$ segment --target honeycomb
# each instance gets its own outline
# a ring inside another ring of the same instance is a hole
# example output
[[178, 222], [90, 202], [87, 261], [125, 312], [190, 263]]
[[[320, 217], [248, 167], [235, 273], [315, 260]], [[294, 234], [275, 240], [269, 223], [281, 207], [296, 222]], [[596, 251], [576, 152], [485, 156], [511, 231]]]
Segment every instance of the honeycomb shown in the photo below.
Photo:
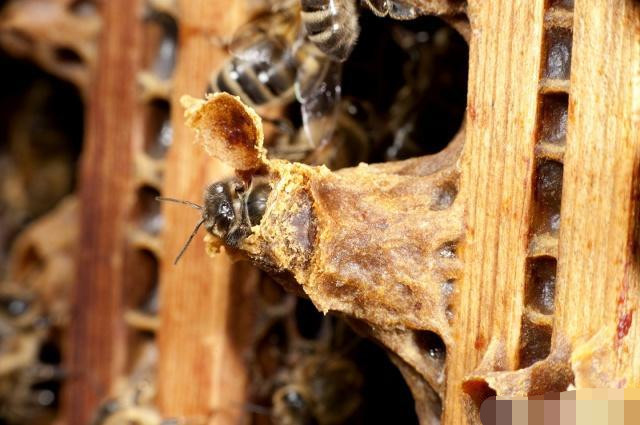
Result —
[[90, 74], [96, 65], [97, 51], [97, 41], [100, 28], [100, 20], [96, 4], [90, 0], [31, 0], [27, 1], [12, 1], [3, 7], [0, 19], [0, 45], [14, 56], [28, 58], [50, 73], [75, 85], [87, 97], [91, 78]]
[[68, 325], [71, 313], [70, 302], [70, 293], [75, 280], [74, 258], [77, 247], [77, 200], [72, 195], [62, 201], [56, 208], [28, 226], [15, 241], [9, 261], [9, 272], [0, 287], [0, 297], [2, 305], [0, 316], [0, 416], [9, 423], [31, 423], [48, 420], [55, 417], [55, 409], [59, 402], [59, 391], [64, 374], [61, 362], [61, 355], [68, 342]]
[[[184, 97], [186, 125], [193, 129], [203, 149], [235, 170], [236, 177], [246, 183], [266, 177], [272, 187], [261, 222], [236, 247], [227, 245], [210, 233], [204, 237], [208, 254], [239, 260], [224, 271], [235, 286], [208, 292], [207, 279], [226, 285], [216, 275], [164, 292], [168, 274], [175, 278], [165, 261], [180, 223], [169, 223], [156, 199], [209, 174], [202, 164], [179, 164], [186, 147], [176, 102], [185, 86], [191, 95], [201, 96], [207, 81], [184, 84], [208, 60], [197, 55], [219, 56], [220, 29], [263, 13], [269, 2], [249, 0], [237, 17], [235, 5], [225, 10], [225, 22], [193, 23], [200, 2], [148, 0], [134, 13], [126, 9], [127, 29], [112, 24], [109, 31], [142, 34], [131, 49], [135, 69], [122, 91], [134, 93], [130, 116], [122, 117], [131, 139], [123, 192], [95, 198], [117, 200], [118, 207], [79, 205], [74, 196], [54, 204], [74, 189], [76, 152], [40, 156], [17, 141], [11, 154], [28, 160], [15, 162], [0, 150], [0, 267], [7, 269], [0, 286], [0, 417], [10, 423], [86, 423], [70, 405], [88, 410], [93, 424], [138, 423], [144, 425], [224, 423], [479, 423], [481, 404], [491, 396], [524, 397], [585, 387], [628, 387], [637, 383], [630, 340], [637, 334], [634, 319], [637, 263], [628, 263], [616, 299], [616, 325], [585, 334], [581, 339], [569, 340], [558, 317], [564, 312], [563, 279], [569, 257], [580, 253], [566, 252], [567, 185], [573, 183], [571, 161], [592, 151], [574, 152], [575, 108], [586, 108], [572, 87], [576, 66], [582, 65], [574, 34], [585, 37], [584, 12], [574, 20], [574, 0], [542, 0], [535, 8], [501, 2], [499, 26], [483, 28], [492, 12], [482, 1], [402, 0], [428, 17], [397, 23], [368, 12], [361, 15], [364, 40], [344, 66], [342, 109], [367, 113], [356, 116], [364, 126], [310, 152], [277, 138], [288, 120], [297, 137], [302, 133], [300, 111], [296, 107], [249, 108], [224, 93], [203, 99]], [[91, 73], [104, 76], [127, 55], [119, 50], [97, 67], [100, 1], [42, 0], [4, 2], [0, 16], [0, 47], [77, 86], [90, 108], [115, 96], [114, 92], [92, 97]], [[107, 215], [122, 226], [122, 242], [114, 247], [115, 287], [79, 281], [73, 274], [87, 264], [78, 261], [78, 237], [90, 245], [93, 235], [83, 234], [81, 210]], [[207, 308], [224, 329], [201, 329], [212, 323], [196, 316], [168, 310], [160, 294], [176, 296], [170, 305], [189, 308], [182, 296], [220, 296]], [[530, 106], [511, 98], [515, 76], [537, 59]], [[247, 397], [231, 401], [219, 393], [239, 363], [247, 376], [232, 376]], [[115, 347], [82, 346], [86, 328], [104, 331]], [[87, 391], [102, 395], [99, 401], [83, 393], [67, 393], [69, 403], [57, 403], [61, 386], [82, 381]], [[525, 49], [510, 22], [536, 22]], [[165, 332], [172, 319], [187, 331], [179, 345], [190, 345], [173, 351], [175, 330]], [[32, 122], [19, 117], [12, 122], [15, 141], [23, 138]], [[91, 374], [61, 365], [105, 359]], [[108, 305], [95, 314], [81, 302], [71, 309], [71, 287], [93, 307]], [[172, 375], [186, 371], [196, 389], [184, 388], [185, 381], [173, 386]], [[518, 203], [494, 194], [513, 184]], [[42, 94], [35, 89], [24, 105], [37, 110]], [[182, 384], [187, 404], [167, 403]], [[186, 255], [179, 266], [192, 271], [206, 269], [183, 264], [198, 257]], [[100, 144], [105, 156], [118, 157], [114, 146]], [[467, 100], [467, 63], [475, 65]], [[70, 325], [70, 312], [81, 312], [83, 320]], [[101, 313], [119, 313], [105, 326]], [[484, 61], [479, 56], [495, 53], [500, 60]], [[14, 318], [28, 304], [36, 311]], [[635, 255], [637, 234], [626, 248]], [[504, 214], [505, 226], [488, 216]], [[495, 135], [522, 138], [503, 143]], [[634, 188], [630, 208], [636, 208], [637, 192]], [[512, 135], [533, 124], [531, 133]], [[468, 298], [478, 296], [477, 312]], [[52, 185], [37, 186], [39, 180], [51, 180]], [[177, 352], [189, 356], [166, 360]]]

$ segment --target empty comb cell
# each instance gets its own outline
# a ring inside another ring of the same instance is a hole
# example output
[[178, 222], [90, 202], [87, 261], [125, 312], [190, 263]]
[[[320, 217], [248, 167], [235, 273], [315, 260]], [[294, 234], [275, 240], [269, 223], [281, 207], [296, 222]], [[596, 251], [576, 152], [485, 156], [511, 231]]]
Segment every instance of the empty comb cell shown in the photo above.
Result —
[[519, 364], [519, 368], [525, 368], [533, 364], [538, 361], [545, 359], [550, 354], [552, 329], [546, 326], [534, 324], [525, 319], [522, 324], [520, 340], [520, 350], [519, 354], [520, 358]]
[[562, 188], [563, 170], [563, 166], [560, 162], [548, 160], [539, 161], [536, 171], [536, 175], [534, 217], [534, 233], [538, 234], [545, 233], [550, 233], [555, 236], [559, 229]]
[[554, 304], [557, 260], [552, 257], [537, 257], [529, 260], [527, 267], [528, 268], [527, 279], [525, 294], [525, 304], [544, 314], [552, 314], [554, 310]]
[[546, 56], [543, 74], [544, 78], [565, 80], [569, 79], [571, 66], [572, 38], [572, 31], [568, 29], [564, 28], [553, 27], [548, 29], [545, 34], [544, 49]]
[[549, 0], [548, 2], [548, 6], [550, 7], [554, 7], [561, 8], [569, 10], [573, 10], [574, 6], [574, 0]]
[[156, 197], [161, 195], [157, 190], [149, 186], [143, 186], [137, 190], [137, 202], [134, 210], [134, 214], [141, 229], [152, 235], [157, 235], [162, 230], [163, 220], [160, 209], [160, 204], [156, 199]]
[[144, 42], [146, 47], [143, 60], [142, 68], [147, 69], [154, 73], [156, 77], [163, 79], [167, 79], [171, 77], [175, 66], [177, 49], [177, 24], [174, 19], [163, 13], [154, 11], [148, 13], [144, 28]]
[[564, 93], [550, 93], [541, 96], [541, 108], [539, 130], [539, 141], [557, 144], [564, 144], [566, 140], [568, 113], [568, 94]]
[[145, 124], [146, 128], [145, 141], [145, 152], [151, 157], [155, 159], [159, 159], [163, 158], [171, 144], [173, 133], [170, 118], [170, 104], [165, 100], [155, 99], [148, 104], [146, 108]]

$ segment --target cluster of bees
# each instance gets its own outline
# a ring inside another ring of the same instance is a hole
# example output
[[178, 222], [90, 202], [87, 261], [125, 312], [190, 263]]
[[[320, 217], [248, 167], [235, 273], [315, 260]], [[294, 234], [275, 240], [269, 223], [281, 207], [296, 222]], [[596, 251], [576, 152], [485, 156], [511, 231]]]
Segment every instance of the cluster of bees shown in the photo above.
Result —
[[32, 420], [46, 416], [57, 401], [57, 390], [63, 376], [61, 367], [54, 362], [46, 362], [43, 356], [43, 349], [46, 345], [51, 329], [51, 318], [44, 314], [41, 301], [34, 297], [32, 292], [18, 286], [5, 284], [0, 293], [0, 415], [7, 423], [28, 423]]
[[[65, 199], [51, 212], [28, 226], [15, 241], [11, 254], [9, 271], [0, 283], [0, 422], [11, 424], [36, 423], [49, 423], [55, 416], [62, 380], [68, 377], [61, 364], [61, 358], [69, 317], [69, 298], [71, 286], [74, 281], [74, 263], [72, 256], [76, 246], [77, 229], [70, 224], [76, 221], [77, 203], [73, 196]], [[55, 234], [61, 228], [66, 230]]]
[[[225, 43], [232, 57], [212, 75], [208, 91], [223, 91], [238, 96], [247, 104], [257, 109], [271, 129], [267, 136], [266, 144], [272, 156], [338, 169], [365, 161], [402, 159], [439, 149], [430, 145], [420, 127], [424, 118], [421, 110], [435, 95], [429, 90], [451, 76], [451, 68], [437, 74], [437, 61], [456, 43], [465, 43], [450, 28], [432, 24], [430, 30], [416, 30], [400, 24], [391, 24], [387, 35], [404, 57], [399, 78], [403, 83], [393, 91], [385, 104], [373, 95], [370, 99], [350, 95], [343, 85], [342, 69], [349, 69], [349, 59], [361, 34], [356, 3], [348, 0], [283, 0], [270, 7], [255, 19], [240, 28], [231, 40]], [[318, 335], [310, 339], [302, 338], [291, 310], [285, 302], [262, 310], [271, 311], [269, 324], [256, 339], [255, 356], [250, 362], [254, 375], [252, 403], [243, 407], [255, 413], [255, 423], [262, 423], [260, 415], [268, 417], [271, 423], [286, 425], [357, 423], [364, 377], [358, 366], [348, 358], [345, 340], [337, 343], [335, 335], [344, 332], [345, 323], [327, 317]], [[221, 239], [227, 246], [238, 247], [262, 218], [270, 188], [268, 181], [260, 176], [253, 176], [250, 181], [233, 178], [214, 183], [206, 189], [203, 205], [167, 198], [163, 199], [184, 203], [201, 211], [202, 217], [176, 260], [181, 256], [200, 226]], [[416, 18], [419, 11], [400, 2], [388, 1], [365, 1], [365, 5], [378, 16], [404, 20]], [[464, 107], [464, 92], [458, 112], [460, 121], [451, 123], [443, 139], [449, 141], [459, 127]], [[454, 73], [466, 74], [466, 57], [461, 54]], [[443, 116], [451, 116], [451, 106], [445, 102]], [[358, 340], [351, 332], [347, 340]]]
[[[257, 109], [264, 122], [271, 125], [265, 143], [271, 156], [338, 169], [364, 162], [392, 161], [437, 152], [449, 142], [460, 127], [464, 111], [467, 55], [465, 42], [460, 35], [437, 19], [415, 22], [421, 11], [401, 1], [364, 1], [363, 8], [370, 10], [377, 20], [388, 17], [373, 43], [383, 49], [375, 58], [372, 51], [354, 52], [360, 37], [371, 36], [366, 27], [361, 30], [357, 3], [352, 0], [280, 0], [272, 3], [254, 19], [239, 28], [232, 37], [224, 42], [230, 54], [229, 60], [211, 75], [208, 91], [229, 93], [240, 97], [243, 102]], [[162, 200], [181, 202], [201, 210], [202, 217], [176, 260], [181, 256], [201, 225], [229, 246], [236, 248], [263, 216], [270, 185], [261, 177], [254, 176], [250, 182], [234, 178], [212, 184], [206, 189], [203, 205], [167, 198]], [[372, 83], [386, 88], [386, 94], [371, 88], [365, 76], [365, 84], [353, 84], [363, 73], [380, 74]], [[383, 73], [395, 59], [402, 64], [391, 79]], [[387, 79], [399, 82], [390, 84]]]
[[253, 413], [254, 423], [272, 423], [281, 425], [324, 424], [329, 425], [347, 423], [357, 417], [361, 406], [364, 377], [362, 371], [353, 358], [354, 351], [361, 341], [348, 327], [345, 322], [331, 316], [323, 316], [307, 301], [284, 292], [278, 284], [264, 274], [261, 283], [260, 311], [262, 315], [254, 332], [254, 348], [248, 359], [252, 381], [250, 388], [250, 403], [243, 405], [248, 412]]
[[[361, 37], [371, 37], [369, 30], [359, 24], [359, 7], [354, 0], [279, 0], [237, 31], [225, 44], [231, 56], [221, 69], [212, 74], [209, 91], [224, 91], [240, 97], [247, 104], [257, 109], [264, 121], [274, 127], [267, 142], [273, 156], [336, 169], [356, 164], [361, 161], [397, 160], [430, 152], [416, 129], [424, 118], [419, 113], [434, 86], [443, 82], [442, 77], [451, 79], [451, 67], [458, 66], [452, 73], [466, 75], [466, 56], [458, 63], [438, 63], [451, 48], [464, 43], [459, 35], [448, 27], [431, 22], [426, 24], [402, 25], [419, 16], [420, 10], [401, 1], [366, 0], [361, 8], [370, 10], [378, 17], [390, 17], [393, 23], [385, 28], [379, 51], [366, 51], [353, 61], [351, 57]], [[353, 91], [350, 86], [356, 78], [368, 82], [366, 74], [375, 74], [397, 60], [404, 63], [401, 72], [391, 79], [404, 82], [403, 86], [391, 88], [390, 101], [380, 102], [379, 86], [389, 84], [380, 78], [375, 82], [378, 87], [361, 87]], [[449, 138], [460, 124], [462, 110], [455, 112]], [[394, 44], [400, 55], [390, 56], [389, 42]], [[288, 108], [294, 118], [282, 117], [282, 108]]]
[[67, 375], [61, 365], [61, 353], [69, 311], [69, 290], [74, 278], [72, 252], [75, 246], [75, 226], [68, 227], [69, 222], [75, 222], [76, 203], [73, 197], [64, 198], [73, 190], [75, 169], [82, 138], [82, 127], [73, 125], [73, 121], [82, 117], [81, 99], [74, 88], [22, 63], [13, 63], [8, 57], [0, 56], [6, 78], [0, 109], [2, 120], [0, 124], [0, 424], [49, 423], [55, 417], [61, 383]]

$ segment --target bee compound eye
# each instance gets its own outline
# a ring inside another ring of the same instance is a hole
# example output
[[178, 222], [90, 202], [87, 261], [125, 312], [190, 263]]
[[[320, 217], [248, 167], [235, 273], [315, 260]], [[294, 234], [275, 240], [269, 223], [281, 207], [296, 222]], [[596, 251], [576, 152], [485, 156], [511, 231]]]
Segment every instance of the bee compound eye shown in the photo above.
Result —
[[219, 204], [217, 212], [217, 215], [221, 218], [229, 221], [233, 219], [233, 210], [231, 206], [227, 201], [224, 201]]
[[223, 200], [218, 203], [212, 215], [213, 219], [214, 230], [219, 236], [224, 235], [228, 232], [235, 218], [235, 213], [229, 201]]

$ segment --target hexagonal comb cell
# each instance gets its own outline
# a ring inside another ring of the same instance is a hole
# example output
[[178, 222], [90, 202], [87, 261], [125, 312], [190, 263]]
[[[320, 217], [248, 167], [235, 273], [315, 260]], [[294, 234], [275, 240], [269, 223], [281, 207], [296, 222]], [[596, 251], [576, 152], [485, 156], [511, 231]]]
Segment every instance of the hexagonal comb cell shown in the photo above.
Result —
[[572, 31], [568, 29], [554, 27], [549, 29], [545, 32], [544, 45], [544, 49], [546, 56], [543, 73], [544, 78], [566, 80], [569, 78], [571, 66], [572, 42]]
[[556, 270], [557, 260], [552, 257], [539, 257], [530, 259], [527, 266], [528, 270], [527, 276], [528, 278], [525, 291], [525, 304], [544, 314], [552, 314], [554, 310], [554, 303], [556, 276]]
[[549, 326], [535, 324], [525, 319], [522, 323], [520, 342], [520, 348], [519, 355], [520, 357], [519, 368], [525, 368], [533, 364], [538, 361], [545, 359], [550, 354], [552, 330]]
[[414, 338], [417, 346], [432, 359], [437, 361], [443, 365], [446, 357], [446, 347], [443, 341], [436, 333], [429, 331], [415, 331]]
[[130, 273], [127, 277], [126, 287], [130, 291], [128, 296], [131, 308], [139, 309], [149, 314], [157, 314], [157, 288], [159, 277], [159, 262], [154, 253], [147, 249], [134, 248], [128, 253], [127, 262], [133, 267], [129, 267]]
[[545, 142], [557, 144], [564, 144], [566, 140], [568, 113], [568, 94], [564, 93], [549, 93], [541, 96], [541, 108], [539, 126], [539, 132], [538, 137], [541, 142]]
[[449, 208], [453, 203], [458, 193], [458, 180], [444, 181], [436, 190], [434, 190], [431, 208], [433, 210], [443, 210]]
[[145, 27], [145, 43], [147, 47], [145, 50], [146, 56], [143, 60], [143, 69], [149, 69], [157, 77], [164, 80], [170, 78], [173, 72], [176, 60], [177, 40], [177, 25], [174, 19], [166, 14], [151, 10], [148, 14]]
[[467, 380], [462, 384], [463, 390], [470, 397], [474, 407], [479, 411], [484, 401], [491, 397], [495, 397], [497, 395], [495, 390], [492, 389], [487, 382], [483, 380], [476, 379], [474, 380]]
[[548, 0], [548, 6], [551, 7], [556, 7], [565, 9], [569, 10], [573, 10], [574, 4], [574, 0]]
[[146, 108], [145, 125], [145, 152], [153, 158], [158, 159], [163, 158], [171, 144], [173, 133], [170, 118], [170, 106], [168, 101], [159, 99], [155, 99], [148, 104]]
[[534, 203], [534, 215], [533, 219], [534, 223], [533, 229], [535, 234], [550, 233], [555, 236], [559, 230], [563, 172], [563, 166], [560, 162], [549, 160], [541, 160], [536, 168]]
[[155, 198], [161, 194], [151, 186], [141, 186], [137, 192], [137, 201], [134, 210], [134, 215], [141, 229], [152, 235], [157, 235], [160, 231], [163, 225], [163, 221], [160, 210], [160, 204]]

